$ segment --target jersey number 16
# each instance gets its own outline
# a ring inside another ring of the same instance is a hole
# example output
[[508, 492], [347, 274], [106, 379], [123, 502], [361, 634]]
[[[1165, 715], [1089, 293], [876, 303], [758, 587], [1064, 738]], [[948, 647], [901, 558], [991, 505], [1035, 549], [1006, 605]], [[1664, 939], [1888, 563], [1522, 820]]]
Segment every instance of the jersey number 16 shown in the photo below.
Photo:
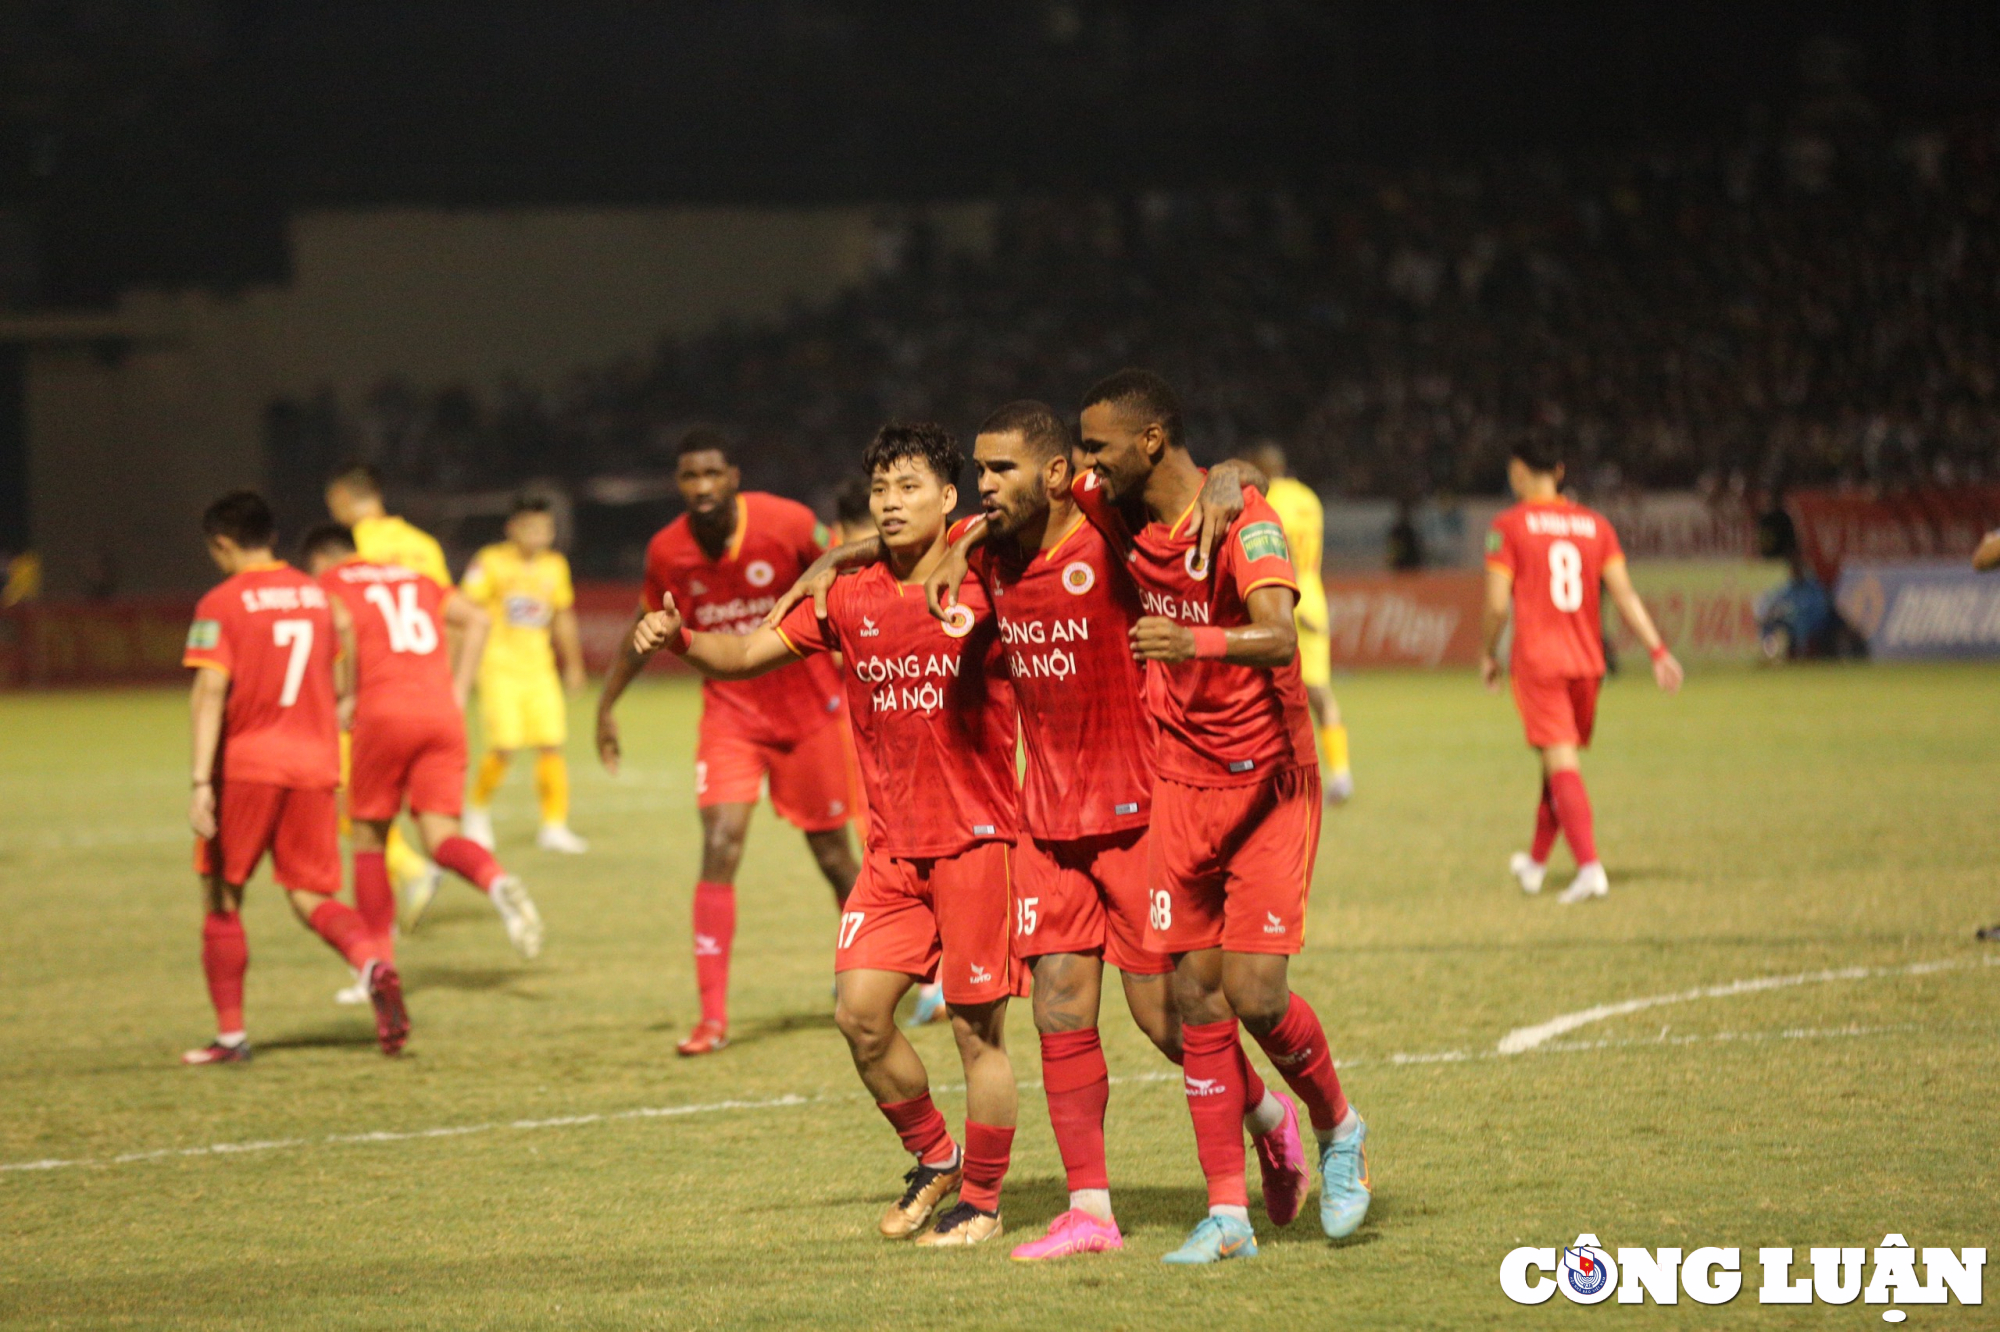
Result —
[[413, 583], [402, 583], [394, 596], [383, 584], [372, 584], [366, 589], [365, 598], [380, 610], [388, 632], [392, 652], [425, 656], [434, 651], [439, 643], [435, 622], [419, 603], [417, 586]]

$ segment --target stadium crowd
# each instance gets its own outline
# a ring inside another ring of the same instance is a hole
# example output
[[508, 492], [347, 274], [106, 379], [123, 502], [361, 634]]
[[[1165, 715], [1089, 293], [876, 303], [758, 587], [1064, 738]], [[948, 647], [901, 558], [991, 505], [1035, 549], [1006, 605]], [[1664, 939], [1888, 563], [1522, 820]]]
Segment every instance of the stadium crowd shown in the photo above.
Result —
[[883, 215], [870, 279], [830, 304], [659, 344], [652, 356], [579, 369], [562, 385], [422, 388], [390, 379], [358, 405], [322, 398], [272, 404], [273, 453], [299, 458], [364, 457], [398, 488], [434, 492], [667, 470], [678, 431], [693, 419], [725, 420], [752, 444], [746, 484], [822, 499], [882, 419], [926, 417], [969, 425], [996, 403], [1027, 395], [1065, 401], [1108, 367], [1145, 363], [1184, 387], [1196, 449], [1215, 454], [1262, 434], [1282, 436], [1306, 480], [1349, 494], [1400, 497], [1501, 488], [1505, 430], [1528, 420], [1563, 421], [1577, 440], [1586, 491], [1629, 485], [1755, 489], [1826, 481], [1902, 485], [1985, 476], [2000, 444], [1999, 138], [1990, 122], [1891, 135], [1862, 107], [1835, 103], [1726, 143], [1591, 161], [1527, 158], [1377, 177], [1350, 175], [1310, 196], [1281, 190], [1006, 199], [995, 204], [989, 247], [953, 253], [918, 210]]

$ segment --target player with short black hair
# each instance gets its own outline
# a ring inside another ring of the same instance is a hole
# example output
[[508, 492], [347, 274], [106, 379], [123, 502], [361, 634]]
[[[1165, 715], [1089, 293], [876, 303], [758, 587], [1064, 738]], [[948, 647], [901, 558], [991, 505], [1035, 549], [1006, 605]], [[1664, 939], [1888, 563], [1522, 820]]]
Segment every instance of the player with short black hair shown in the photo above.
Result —
[[[881, 1234], [935, 1247], [980, 1243], [1001, 1233], [999, 1197], [1014, 1134], [1017, 1094], [1003, 1036], [1007, 999], [1020, 992], [1008, 944], [1009, 882], [1017, 820], [1015, 700], [1000, 666], [998, 626], [978, 580], [967, 579], [947, 620], [933, 620], [918, 589], [944, 556], [963, 454], [949, 430], [927, 423], [885, 425], [867, 448], [872, 512], [883, 543], [883, 558], [825, 592], [823, 608], [797, 603], [779, 625], [738, 633], [691, 632], [670, 596], [635, 629], [634, 650], [643, 655], [667, 646], [713, 679], [748, 679], [812, 655], [839, 651], [868, 794], [871, 825], [863, 868], [841, 916], [835, 955], [837, 1018], [864, 1084], [916, 1160], [901, 1196], [880, 1218]], [[935, 974], [941, 979], [966, 1077], [967, 1124], [962, 1155], [931, 1099], [924, 1063], [894, 1022], [896, 1005], [912, 983]], [[932, 1223], [936, 1208], [955, 1190], [961, 1201]]]
[[[853, 773], [838, 677], [827, 660], [813, 658], [751, 684], [706, 680], [694, 774], [704, 851], [691, 914], [701, 1018], [677, 1048], [685, 1057], [713, 1053], [728, 1044], [728, 983], [737, 912], [734, 882], [753, 812], [766, 782], [778, 814], [801, 830], [838, 904], [845, 898], [858, 872], [846, 827], [854, 815]], [[826, 548], [827, 532], [806, 506], [763, 492], [744, 492], [727, 436], [713, 426], [690, 429], [680, 442], [676, 481], [687, 511], [655, 535], [647, 548], [645, 585], [634, 623], [671, 602], [698, 627], [722, 633], [747, 634], [758, 627], [775, 596]], [[615, 775], [621, 758], [621, 742], [613, 708], [644, 665], [628, 637], [598, 699], [596, 734], [600, 760]]]
[[1185, 1265], [1252, 1256], [1257, 1248], [1247, 1218], [1243, 1140], [1248, 1072], [1236, 1031], [1240, 1018], [1308, 1109], [1321, 1147], [1323, 1229], [1337, 1239], [1359, 1228], [1369, 1204], [1364, 1125], [1345, 1099], [1318, 1016], [1288, 984], [1288, 958], [1300, 949], [1320, 826], [1321, 794], [1310, 716], [1296, 659], [1296, 576], [1278, 515], [1253, 488], [1212, 550], [1194, 520], [1204, 479], [1181, 438], [1179, 400], [1157, 375], [1128, 369], [1099, 382], [1083, 398], [1078, 459], [1088, 469], [1073, 488], [1078, 505], [1118, 551], [1146, 610], [1130, 632], [1131, 649], [1156, 672], [1147, 696], [1161, 731], [1151, 829], [1149, 946], [1176, 957], [1174, 994], [1182, 1020], [1186, 1087], [1209, 1198], [1209, 1215], [1166, 1261]]
[[1559, 831], [1568, 839], [1577, 864], [1576, 877], [1557, 899], [1566, 906], [1608, 895], [1608, 878], [1595, 849], [1593, 810], [1580, 773], [1579, 752], [1590, 743], [1605, 664], [1600, 599], [1600, 584], [1650, 653], [1656, 684], [1669, 694], [1678, 691], [1684, 675], [1634, 589], [1616, 533], [1606, 517], [1563, 497], [1564, 440], [1553, 428], [1519, 432], [1510, 443], [1509, 484], [1519, 502], [1495, 518], [1487, 539], [1487, 582], [1480, 673], [1488, 689], [1498, 688], [1497, 648], [1511, 616], [1514, 632], [1509, 673], [1528, 744], [1539, 753], [1543, 778], [1530, 851], [1513, 854], [1509, 869], [1524, 892], [1537, 894], [1543, 886], [1549, 854]]
[[351, 669], [336, 666], [342, 643], [351, 643], [352, 623], [312, 578], [275, 558], [276, 528], [269, 505], [255, 492], [238, 489], [211, 503], [201, 519], [209, 556], [228, 577], [199, 600], [182, 662], [196, 670], [191, 692], [192, 752], [190, 824], [196, 834], [195, 865], [204, 889], [203, 964], [219, 1030], [210, 1045], [182, 1055], [188, 1064], [242, 1063], [251, 1057], [243, 1020], [243, 984], [249, 956], [240, 913], [244, 886], [267, 852], [294, 913], [358, 970], [375, 1011], [378, 1041], [387, 1055], [399, 1052], [410, 1030], [398, 976], [380, 939], [357, 912], [335, 899], [341, 885], [336, 802], [339, 766], [337, 713], [351, 686]]

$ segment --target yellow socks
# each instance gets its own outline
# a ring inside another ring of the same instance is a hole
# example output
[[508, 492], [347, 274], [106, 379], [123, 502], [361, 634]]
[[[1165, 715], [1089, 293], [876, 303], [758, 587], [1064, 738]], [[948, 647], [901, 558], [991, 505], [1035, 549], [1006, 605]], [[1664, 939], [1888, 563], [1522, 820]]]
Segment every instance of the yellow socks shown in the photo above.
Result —
[[569, 806], [569, 781], [565, 757], [559, 753], [544, 752], [538, 756], [536, 767], [536, 779], [543, 826], [566, 826]]
[[426, 873], [429, 868], [428, 862], [413, 848], [402, 834], [398, 825], [391, 824], [384, 850], [386, 866], [392, 882], [398, 885], [406, 884]]
[[1348, 773], [1350, 767], [1348, 733], [1344, 723], [1320, 727], [1319, 738], [1328, 772], [1336, 775]]
[[509, 764], [508, 754], [498, 751], [490, 751], [482, 757], [468, 802], [473, 808], [484, 809], [490, 805], [493, 797], [505, 777]]

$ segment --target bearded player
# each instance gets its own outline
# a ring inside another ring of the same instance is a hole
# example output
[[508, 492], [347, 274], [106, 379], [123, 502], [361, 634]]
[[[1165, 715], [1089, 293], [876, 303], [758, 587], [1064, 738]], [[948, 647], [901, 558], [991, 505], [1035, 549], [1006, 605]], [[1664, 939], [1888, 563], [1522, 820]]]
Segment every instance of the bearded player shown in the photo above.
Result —
[[463, 597], [406, 567], [361, 559], [348, 528], [329, 524], [310, 531], [301, 550], [309, 572], [344, 606], [354, 631], [355, 704], [350, 729], [353, 757], [348, 800], [353, 829], [355, 905], [392, 958], [395, 905], [383, 852], [388, 833], [407, 803], [427, 851], [491, 901], [517, 951], [530, 960], [539, 954], [543, 931], [538, 911], [519, 879], [505, 872], [487, 849], [461, 835], [460, 820], [467, 764], [464, 710], [490, 621]]
[[1507, 473], [1518, 503], [1495, 518], [1487, 542], [1487, 582], [1481, 676], [1488, 689], [1498, 688], [1498, 643], [1511, 615], [1515, 627], [1509, 672], [1528, 744], [1539, 753], [1543, 775], [1531, 849], [1513, 856], [1509, 868], [1525, 893], [1538, 893], [1543, 886], [1549, 854], [1559, 830], [1567, 839], [1577, 864], [1576, 876], [1556, 900], [1567, 906], [1606, 896], [1610, 886], [1595, 845], [1592, 807], [1580, 773], [1579, 752], [1591, 742], [1604, 662], [1599, 586], [1601, 581], [1629, 627], [1648, 649], [1657, 686], [1671, 695], [1683, 682], [1683, 669], [1665, 646], [1631, 580], [1615, 531], [1605, 517], [1561, 496], [1564, 467], [1558, 442], [1546, 433], [1523, 434], [1514, 445]]
[[[711, 1053], [728, 1045], [728, 977], [736, 920], [735, 881], [751, 816], [766, 780], [777, 814], [800, 829], [838, 904], [848, 895], [858, 873], [847, 831], [852, 812], [848, 743], [838, 675], [829, 660], [815, 656], [756, 682], [705, 679], [695, 774], [703, 841], [702, 873], [693, 895], [693, 940], [702, 1017], [678, 1049], [683, 1057]], [[655, 535], [648, 548], [640, 618], [672, 602], [697, 629], [741, 635], [756, 630], [775, 600], [826, 547], [826, 531], [804, 505], [762, 492], [743, 492], [726, 436], [705, 426], [689, 432], [681, 443], [675, 480], [688, 511]], [[597, 710], [597, 747], [605, 768], [615, 774], [622, 755], [614, 705], [645, 663], [628, 641], [606, 679]]]
[[1320, 1146], [1322, 1228], [1333, 1239], [1354, 1233], [1370, 1205], [1363, 1122], [1345, 1100], [1318, 1016], [1288, 985], [1288, 958], [1300, 950], [1323, 805], [1310, 714], [1296, 659], [1296, 580], [1278, 516], [1254, 489], [1207, 558], [1195, 512], [1204, 476], [1184, 447], [1179, 400], [1157, 375], [1128, 369], [1099, 382], [1084, 399], [1078, 460], [1089, 468], [1072, 489], [1078, 505], [1118, 552], [1139, 590], [1143, 613], [1129, 634], [1133, 654], [1155, 664], [1147, 699], [1160, 729], [1148, 872], [1152, 893], [1146, 945], [1175, 957], [1174, 996], [1183, 1024], [1185, 1083], [1209, 1196], [1209, 1214], [1166, 1262], [1191, 1265], [1254, 1256], [1257, 1244], [1247, 1218], [1243, 1139], [1248, 1073], [1236, 1030], [1242, 1021], [1307, 1108]]
[[[335, 794], [339, 777], [336, 652], [352, 627], [319, 584], [274, 556], [276, 528], [268, 504], [254, 492], [237, 490], [212, 503], [202, 519], [208, 553], [227, 578], [199, 600], [182, 662], [193, 669], [190, 824], [198, 839], [194, 861], [204, 889], [203, 963], [218, 1031], [210, 1045], [182, 1055], [184, 1064], [243, 1063], [251, 1058], [242, 1011], [248, 949], [240, 914], [244, 886], [267, 852], [294, 913], [360, 972], [375, 1010], [378, 1040], [385, 1054], [399, 1053], [410, 1031], [398, 975], [379, 938], [356, 911], [334, 899], [341, 885]], [[346, 698], [350, 673], [343, 668], [339, 694]]]
[[[838, 997], [836, 1016], [864, 1084], [916, 1160], [900, 1199], [883, 1212], [880, 1233], [930, 1246], [975, 1245], [1002, 1233], [998, 1196], [1011, 1150], [1018, 1097], [1003, 1037], [1007, 1000], [1016, 990], [1009, 946], [1010, 874], [1016, 823], [1014, 700], [999, 663], [999, 631], [982, 588], [968, 578], [947, 620], [931, 618], [922, 582], [946, 554], [946, 524], [965, 459], [950, 432], [929, 423], [883, 427], [865, 453], [873, 515], [885, 548], [882, 560], [828, 589], [822, 606], [801, 602], [777, 626], [744, 634], [688, 633], [673, 602], [643, 618], [634, 636], [641, 654], [668, 646], [712, 678], [747, 679], [816, 653], [839, 651], [869, 801], [871, 825], [863, 868], [840, 919], [835, 957]], [[941, 980], [965, 1074], [967, 1121], [962, 1154], [932, 1102], [925, 1066], [894, 1020], [896, 1004], [913, 983], [935, 974]], [[954, 1190], [960, 1202], [926, 1225]]]

